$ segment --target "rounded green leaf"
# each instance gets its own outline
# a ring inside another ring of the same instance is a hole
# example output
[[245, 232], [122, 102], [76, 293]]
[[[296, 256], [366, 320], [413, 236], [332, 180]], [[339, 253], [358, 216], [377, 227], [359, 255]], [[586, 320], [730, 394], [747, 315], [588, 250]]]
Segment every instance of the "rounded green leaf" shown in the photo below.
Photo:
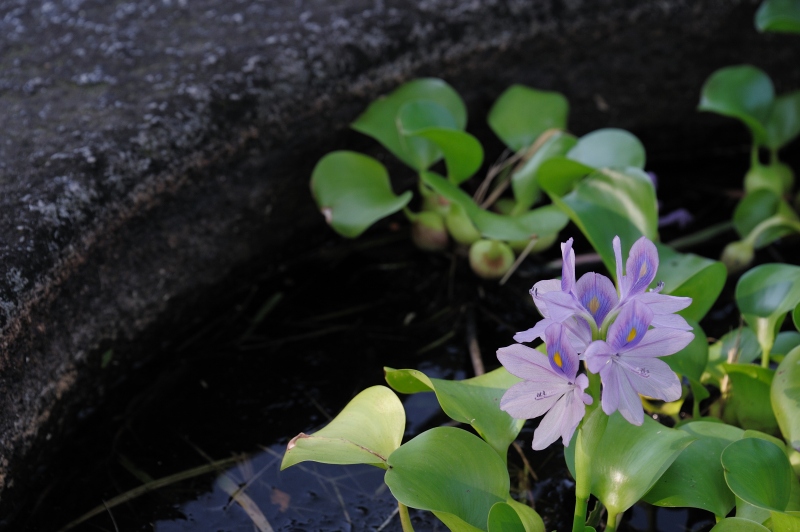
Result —
[[412, 194], [409, 190], [398, 196], [394, 194], [385, 167], [373, 158], [352, 151], [336, 151], [328, 154], [321, 159], [314, 168], [311, 179], [311, 189], [316, 202], [331, 227], [343, 236], [350, 238], [357, 237], [376, 221], [396, 212], [406, 206], [412, 198]]
[[628, 249], [642, 234], [654, 241], [657, 237], [657, 212], [655, 192], [652, 182], [644, 172], [636, 168], [629, 168], [623, 171], [607, 170], [593, 173], [578, 183], [572, 192], [562, 197], [558, 195], [560, 184], [552, 173], [542, 174], [540, 183], [553, 202], [560, 207], [581, 230], [601, 257], [609, 271], [615, 271], [615, 261], [611, 244], [615, 236], [620, 236], [623, 249]]
[[686, 447], [646, 495], [643, 500], [654, 505], [670, 507], [692, 507], [707, 510], [718, 516], [726, 516], [735, 505], [735, 498], [726, 483], [720, 457], [724, 449], [732, 442], [742, 438], [744, 431], [740, 428], [720, 423], [696, 421], [683, 425], [679, 428], [697, 439]]
[[340, 413], [324, 428], [311, 435], [301, 433], [290, 441], [281, 464], [281, 470], [304, 461], [312, 461], [330, 464], [370, 464], [386, 469], [388, 457], [400, 446], [405, 427], [405, 412], [401, 402], [391, 390], [384, 386], [374, 386], [364, 390], [351, 400]]
[[694, 338], [690, 344], [680, 351], [672, 355], [661, 358], [677, 373], [699, 381], [705, 369], [708, 362], [708, 340], [706, 335], [698, 323], [693, 320], [687, 320], [689, 325], [693, 327]]
[[800, 267], [786, 264], [765, 264], [756, 267], [745, 273], [738, 281], [735, 292], [737, 304], [745, 320], [754, 331], [763, 350], [768, 353], [772, 346], [777, 330], [788, 311], [793, 309], [800, 301]]
[[800, 513], [796, 512], [777, 512], [773, 511], [771, 514], [771, 527], [773, 531], [788, 532], [800, 532]]
[[[771, 148], [776, 150], [790, 143], [800, 132], [800, 90], [779, 96], [775, 100], [771, 112], [766, 124], [767, 138], [766, 145]], [[800, 12], [800, 3], [794, 2]]]
[[785, 439], [795, 450], [800, 451], [800, 347], [796, 347], [788, 354], [784, 358], [777, 368], [771, 385], [770, 394], [771, 403], [779, 428]]
[[516, 511], [524, 528], [525, 532], [545, 532], [545, 527], [542, 518], [534, 509], [527, 505], [517, 501], [512, 498], [508, 498], [506, 504], [508, 505]]
[[675, 296], [692, 297], [692, 305], [679, 312], [683, 317], [697, 321], [703, 318], [717, 299], [723, 288], [727, 277], [727, 270], [721, 262], [715, 261], [690, 253], [679, 253], [665, 245], [656, 243], [659, 254], [659, 267], [655, 281], [664, 283], [663, 293]]
[[726, 481], [732, 492], [747, 503], [760, 508], [780, 511], [784, 511], [790, 498], [792, 470], [784, 451], [771, 442], [757, 438], [745, 438], [732, 443], [722, 452], [721, 461], [724, 468]]
[[452, 427], [439, 427], [424, 432], [400, 447], [389, 456], [385, 481], [395, 498], [406, 506], [436, 512], [438, 516], [448, 513], [480, 530], [486, 530], [490, 509], [495, 503], [507, 501], [509, 487], [509, 478], [505, 463], [489, 445], [479, 438], [463, 430]]
[[746, 327], [740, 327], [727, 333], [719, 340], [709, 347], [709, 360], [705, 371], [701, 379], [702, 382], [713, 384], [719, 389], [721, 381], [725, 374], [724, 365], [729, 361], [747, 364], [757, 359], [761, 355], [761, 350], [754, 332]]
[[769, 529], [760, 524], [750, 520], [738, 517], [730, 517], [724, 519], [716, 524], [711, 530], [711, 532], [769, 532]]
[[777, 213], [781, 199], [775, 192], [767, 189], [757, 189], [745, 196], [736, 207], [733, 218], [734, 227], [739, 235], [745, 239], [758, 224]]
[[449, 180], [457, 185], [461, 183], [474, 175], [483, 163], [484, 152], [480, 142], [471, 134], [458, 130], [432, 127], [418, 130], [410, 137], [422, 138], [432, 142], [441, 152], [444, 156]]
[[[614, 413], [609, 419], [604, 434], [591, 458], [592, 493], [612, 512], [616, 514], [624, 512], [644, 496], [679, 455], [694, 439], [691, 435], [684, 431], [668, 428], [645, 416], [643, 425], [637, 426], [630, 424], [618, 413]], [[574, 463], [574, 446], [572, 442], [565, 450], [567, 461]]]
[[772, 360], [775, 360], [779, 362], [790, 352], [796, 347], [800, 345], [800, 334], [796, 331], [783, 331], [776, 336], [775, 343], [772, 350]]
[[534, 204], [540, 194], [540, 188], [537, 177], [539, 170], [543, 163], [556, 157], [562, 157], [578, 142], [575, 137], [566, 133], [560, 132], [553, 135], [544, 142], [535, 153], [512, 174], [511, 181], [515, 199], [517, 203], [515, 207], [515, 213], [522, 212]]
[[413, 393], [433, 390], [444, 412], [456, 421], [472, 425], [479, 435], [490, 444], [505, 462], [508, 447], [515, 439], [524, 424], [524, 420], [517, 420], [499, 408], [500, 399], [509, 388], [520, 380], [501, 367], [483, 375], [459, 381], [431, 378], [416, 370], [396, 370], [385, 368], [386, 379], [390, 386], [401, 393]]
[[[421, 138], [416, 142], [408, 143], [399, 130], [397, 120], [401, 107], [410, 102], [423, 101], [433, 102], [447, 110], [454, 120], [457, 129], [463, 129], [466, 125], [466, 107], [457, 92], [442, 80], [433, 78], [423, 78], [408, 82], [391, 93], [372, 102], [364, 113], [351, 124], [352, 128], [376, 139], [393, 154], [406, 164], [417, 170], [427, 160], [430, 143]], [[421, 152], [416, 150], [421, 148], [412, 144], [422, 144]]]
[[488, 527], [488, 532], [525, 532], [525, 528], [517, 512], [508, 504], [504, 502], [499, 502], [492, 506], [489, 514]]
[[770, 389], [774, 375], [774, 370], [749, 364], [724, 364], [722, 368], [729, 378], [731, 387], [729, 399], [725, 406], [725, 418], [734, 421], [741, 427], [771, 433], [776, 432], [778, 427], [777, 422], [770, 403]]
[[739, 119], [751, 130], [755, 143], [764, 144], [767, 138], [767, 134], [765, 125], [769, 117], [775, 96], [773, 84], [768, 75], [759, 69], [749, 65], [741, 65], [722, 68], [713, 73], [706, 81], [701, 90], [700, 110], [711, 111], [726, 116]]
[[756, 12], [755, 21], [755, 25], [759, 32], [763, 32], [767, 31], [772, 32], [800, 33], [800, 4], [795, 0], [765, 0]]
[[514, 151], [518, 151], [533, 144], [538, 137], [545, 131], [552, 128], [566, 129], [569, 106], [567, 99], [559, 93], [543, 91], [520, 85], [512, 85], [497, 99], [490, 111], [487, 119], [490, 127], [503, 142]]
[[640, 169], [644, 169], [646, 156], [644, 147], [636, 136], [625, 130], [613, 128], [605, 128], [590, 133], [580, 138], [577, 143], [567, 154], [567, 158], [593, 168], [599, 169], [606, 168], [625, 168], [632, 167]]

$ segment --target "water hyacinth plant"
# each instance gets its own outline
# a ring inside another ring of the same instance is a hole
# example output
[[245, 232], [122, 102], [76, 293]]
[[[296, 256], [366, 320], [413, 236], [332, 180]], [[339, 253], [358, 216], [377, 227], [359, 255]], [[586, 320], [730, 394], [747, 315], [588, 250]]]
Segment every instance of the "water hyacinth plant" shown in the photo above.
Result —
[[[395, 391], [406, 394], [433, 392], [447, 416], [471, 427], [475, 434], [453, 427], [435, 427], [403, 443], [405, 417], [402, 404], [392, 390], [378, 385], [358, 394], [328, 426], [313, 434], [300, 434], [289, 443], [282, 468], [307, 460], [338, 464], [368, 464], [385, 470], [385, 481], [397, 500], [403, 530], [413, 530], [407, 508], [429, 510], [453, 531], [495, 530], [545, 532], [544, 522], [533, 508], [512, 498], [506, 464], [509, 445], [515, 441], [525, 420], [542, 417], [530, 444], [534, 450], [544, 449], [560, 439], [575, 483], [574, 532], [586, 532], [598, 526], [598, 511], [588, 516], [588, 501], [593, 495], [606, 515], [605, 531], [616, 531], [623, 513], [640, 500], [662, 506], [688, 506], [713, 512], [719, 522], [713, 530], [792, 530], [800, 521], [800, 406], [795, 393], [800, 377], [800, 335], [779, 341], [772, 337], [763, 340], [764, 352], [773, 344], [781, 363], [776, 370], [752, 365], [751, 347], [743, 360], [734, 356], [723, 364], [712, 354], [702, 330], [677, 313], [691, 309], [691, 298], [662, 294], [667, 287], [657, 279], [660, 263], [657, 246], [644, 236], [635, 241], [623, 266], [621, 242], [613, 239], [616, 281], [592, 271], [576, 279], [572, 238], [562, 244], [562, 278], [538, 281], [530, 291], [543, 318], [532, 328], [514, 335], [519, 342], [544, 340], [543, 351], [518, 343], [497, 350], [501, 368], [460, 382], [431, 378], [418, 370], [386, 368], [386, 381]], [[800, 317], [800, 267], [759, 267], [737, 287], [740, 307], [755, 332], [774, 329], [789, 311]], [[695, 398], [694, 413], [671, 428], [653, 420], [653, 400], [682, 403], [689, 388]], [[723, 421], [700, 415], [698, 402], [707, 397], [700, 376], [707, 383], [716, 383], [723, 391]], [[782, 287], [788, 282], [792, 290], [779, 301], [775, 301], [776, 284]], [[774, 425], [756, 423], [771, 415]]]

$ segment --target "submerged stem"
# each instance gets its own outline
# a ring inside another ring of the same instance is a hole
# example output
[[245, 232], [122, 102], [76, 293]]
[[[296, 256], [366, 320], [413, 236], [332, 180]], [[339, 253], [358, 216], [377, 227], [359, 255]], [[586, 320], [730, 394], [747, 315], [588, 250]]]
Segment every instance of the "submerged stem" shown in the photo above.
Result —
[[407, 506], [399, 502], [398, 503], [399, 514], [400, 518], [403, 532], [414, 532], [413, 526], [412, 526]]

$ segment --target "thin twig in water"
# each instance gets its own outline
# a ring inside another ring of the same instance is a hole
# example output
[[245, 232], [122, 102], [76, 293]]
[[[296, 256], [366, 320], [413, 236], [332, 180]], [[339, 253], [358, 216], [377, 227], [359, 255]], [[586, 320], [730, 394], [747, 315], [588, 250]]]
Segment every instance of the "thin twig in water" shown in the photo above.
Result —
[[534, 481], [539, 481], [538, 477], [533, 469], [519, 444], [515, 441], [516, 442], [512, 442], [512, 445], [517, 453], [518, 453], [523, 462], [524, 466]]
[[398, 514], [399, 510], [399, 506], [394, 509], [394, 510], [387, 518], [376, 530], [376, 532], [380, 532], [389, 525], [393, 518]]
[[104, 500], [103, 502], [104, 506], [105, 506], [113, 525], [116, 532], [120, 532], [116, 522], [112, 512], [111, 511], [106, 504]]
[[128, 491], [98, 506], [61, 528], [59, 532], [64, 532], [73, 528], [106, 510], [137, 498], [142, 495], [170, 485], [179, 482], [207, 474], [213, 472], [220, 467], [235, 463], [242, 458], [237, 456], [218, 461], [214, 464], [204, 465], [161, 478]]
[[487, 208], [494, 204], [508, 187], [511, 182], [511, 178], [530, 158], [534, 156], [543, 145], [554, 135], [561, 130], [556, 129], [549, 129], [540, 134], [536, 140], [527, 150], [519, 152], [512, 157], [506, 160], [502, 170], [507, 170], [511, 164], [515, 164], [514, 168], [509, 172], [505, 172], [504, 178], [492, 192], [490, 196], [485, 201], [479, 202], [481, 208]]
[[502, 278], [499, 283], [501, 286], [504, 285], [531, 251], [539, 239], [537, 235], [534, 235], [526, 246], [506, 273]]
[[456, 333], [455, 330], [452, 330], [447, 333], [438, 339], [417, 350], [416, 355], [420, 355], [432, 350], [438, 347], [454, 337]]
[[471, 306], [466, 309], [466, 328], [468, 348], [475, 376], [483, 375], [485, 371], [484, 365], [482, 360], [480, 348], [477, 339], [477, 335], [475, 321], [474, 309]]

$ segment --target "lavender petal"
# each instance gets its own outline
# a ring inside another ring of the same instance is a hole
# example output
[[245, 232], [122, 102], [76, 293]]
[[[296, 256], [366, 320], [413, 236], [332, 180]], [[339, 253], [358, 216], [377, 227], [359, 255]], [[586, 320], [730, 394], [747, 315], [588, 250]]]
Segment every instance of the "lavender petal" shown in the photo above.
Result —
[[691, 304], [693, 298], [672, 296], [662, 294], [655, 292], [644, 292], [635, 298], [645, 304], [657, 315], [662, 314], [671, 314], [684, 309]]
[[641, 237], [632, 245], [626, 264], [626, 272], [625, 270], [627, 288], [625, 296], [629, 297], [643, 293], [655, 278], [659, 262], [657, 250], [654, 244], [645, 237]]
[[575, 288], [575, 294], [581, 304], [594, 319], [596, 324], [600, 325], [608, 314], [618, 304], [618, 299], [615, 287], [611, 280], [603, 275], [592, 272], [583, 275], [577, 282]]
[[590, 372], [595, 373], [599, 373], [606, 365], [610, 364], [610, 357], [617, 353], [604, 341], [598, 340], [593, 342], [589, 345], [584, 353], [584, 357], [587, 365]]
[[571, 237], [567, 242], [561, 244], [562, 254], [562, 268], [561, 291], [566, 292], [570, 292], [573, 290], [575, 283], [575, 254], [572, 248], [573, 240]]
[[501, 399], [500, 409], [517, 419], [532, 419], [543, 415], [548, 412], [563, 395], [571, 389], [570, 385], [562, 381], [561, 389], [549, 390], [544, 390], [535, 383], [524, 381], [514, 385], [505, 392]]
[[570, 382], [575, 380], [577, 374], [579, 362], [578, 354], [572, 346], [569, 340], [566, 328], [557, 322], [549, 325], [545, 332], [545, 340], [547, 347], [547, 353], [550, 364], [553, 371], [562, 375], [566, 381]]
[[665, 362], [656, 358], [638, 358], [628, 359], [624, 358], [618, 363], [627, 370], [627, 376], [634, 390], [642, 395], [669, 402], [680, 399], [682, 392], [680, 381], [675, 373]]
[[610, 416], [614, 411], [619, 411], [624, 418], [634, 425], [642, 425], [644, 413], [638, 393], [632, 387], [624, 369], [619, 364], [611, 362], [600, 373], [603, 385], [602, 398], [601, 402], [603, 411]]
[[619, 352], [628, 350], [636, 346], [644, 337], [653, 318], [653, 313], [648, 307], [637, 300], [633, 299], [623, 305], [615, 320], [608, 329], [607, 340], [614, 352]]
[[625, 351], [623, 355], [627, 357], [648, 358], [666, 356], [676, 353], [688, 345], [695, 336], [692, 332], [677, 329], [661, 328], [649, 330], [640, 343], [632, 348]]
[[561, 435], [566, 403], [562, 398], [556, 402], [556, 403], [544, 417], [535, 431], [532, 443], [532, 447], [535, 451], [544, 449], [557, 440]]

